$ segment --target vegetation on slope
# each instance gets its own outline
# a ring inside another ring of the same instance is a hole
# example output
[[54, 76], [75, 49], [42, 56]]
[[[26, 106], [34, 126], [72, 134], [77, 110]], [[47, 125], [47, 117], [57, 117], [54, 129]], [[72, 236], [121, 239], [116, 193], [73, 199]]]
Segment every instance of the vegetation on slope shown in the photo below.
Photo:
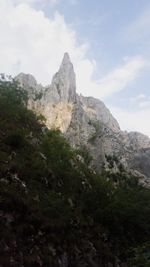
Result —
[[[41, 266], [46, 267], [64, 267], [119, 266], [123, 263], [130, 267], [150, 267], [150, 194], [149, 190], [140, 186], [132, 177], [128, 177], [123, 174], [115, 177], [95, 174], [86, 164], [79, 153], [71, 148], [59, 131], [48, 130], [44, 124], [41, 116], [37, 116], [31, 111], [26, 108], [28, 98], [26, 92], [18, 87], [17, 82], [1, 79], [0, 84], [0, 267], [14, 266], [35, 267]], [[119, 180], [118, 187], [114, 186], [114, 179]]]

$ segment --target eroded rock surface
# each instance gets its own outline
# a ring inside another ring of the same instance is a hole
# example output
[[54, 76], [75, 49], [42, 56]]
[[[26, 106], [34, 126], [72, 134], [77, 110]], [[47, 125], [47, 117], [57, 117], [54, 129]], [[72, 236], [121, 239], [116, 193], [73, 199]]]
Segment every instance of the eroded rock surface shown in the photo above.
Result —
[[137, 170], [142, 176], [142, 174], [148, 177], [150, 172], [150, 139], [146, 136], [140, 133], [134, 132], [129, 132], [131, 133], [121, 131], [120, 127], [117, 121], [110, 112], [103, 102], [92, 97], [79, 96], [76, 92], [76, 79], [73, 66], [67, 53], [65, 53], [62, 63], [58, 71], [53, 77], [51, 85], [44, 87], [38, 85], [35, 79], [32, 75], [20, 73], [16, 78], [19, 82], [21, 86], [27, 90], [29, 94], [29, 100], [28, 104], [29, 108], [33, 109], [38, 113], [44, 115], [46, 119], [46, 123], [49, 128], [59, 128], [70, 142], [73, 147], [86, 149], [93, 156], [92, 166], [100, 172], [107, 162], [106, 155], [117, 157], [119, 161], [127, 171], [129, 169]]

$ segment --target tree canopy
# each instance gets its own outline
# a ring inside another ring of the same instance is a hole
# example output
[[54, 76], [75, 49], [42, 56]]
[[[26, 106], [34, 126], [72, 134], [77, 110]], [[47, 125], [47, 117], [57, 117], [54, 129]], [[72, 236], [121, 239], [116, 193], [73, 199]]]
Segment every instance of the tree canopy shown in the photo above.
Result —
[[58, 130], [48, 130], [39, 117], [26, 107], [28, 98], [25, 90], [19, 87], [16, 81], [1, 79], [0, 84], [0, 218], [0, 258], [1, 266], [23, 266], [27, 267], [42, 266], [70, 266], [74, 267], [83, 266], [114, 266], [120, 261], [130, 267], [148, 267], [150, 260], [149, 244], [150, 236], [150, 190], [142, 187], [133, 178], [119, 174], [115, 178], [121, 181], [118, 186], [114, 186], [114, 176], [97, 174], [88, 167], [86, 153], [73, 150]]

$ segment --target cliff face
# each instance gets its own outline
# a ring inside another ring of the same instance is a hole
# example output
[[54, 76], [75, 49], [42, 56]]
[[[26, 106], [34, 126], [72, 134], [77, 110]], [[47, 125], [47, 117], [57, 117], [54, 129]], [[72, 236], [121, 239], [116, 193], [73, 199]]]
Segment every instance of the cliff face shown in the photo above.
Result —
[[[113, 158], [117, 158], [126, 170], [133, 169], [144, 175], [148, 176], [150, 169], [149, 163], [146, 164], [144, 159], [144, 153], [145, 149], [149, 151], [150, 147], [150, 139], [146, 136], [140, 133], [134, 132], [129, 133], [121, 131], [118, 123], [104, 104], [103, 102], [92, 97], [79, 96], [76, 92], [76, 79], [73, 67], [68, 54], [66, 52], [59, 70], [53, 77], [51, 85], [46, 87], [37, 84], [37, 83], [33, 76], [25, 74], [19, 74], [16, 78], [19, 82], [29, 93], [29, 100], [28, 104], [29, 108], [33, 109], [38, 113], [44, 115], [46, 119], [46, 123], [49, 128], [59, 128], [69, 141], [73, 147], [82, 148], [86, 149], [90, 153], [93, 158], [92, 165], [96, 170], [101, 171], [104, 166], [108, 168], [107, 155]], [[147, 162], [149, 162], [150, 157], [147, 151], [146, 158]]]

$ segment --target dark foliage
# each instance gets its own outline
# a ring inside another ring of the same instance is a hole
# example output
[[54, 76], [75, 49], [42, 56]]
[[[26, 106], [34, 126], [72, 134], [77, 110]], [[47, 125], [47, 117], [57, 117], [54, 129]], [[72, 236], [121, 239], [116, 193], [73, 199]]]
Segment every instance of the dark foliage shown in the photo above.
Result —
[[[47, 130], [43, 124], [42, 116], [37, 117], [34, 113], [26, 108], [27, 102], [26, 92], [19, 88], [17, 82], [1, 79], [0, 84], [0, 266], [5, 267], [13, 266], [36, 267], [40, 266], [47, 267], [65, 266], [75, 267], [98, 266], [106, 267], [128, 262], [127, 267], [149, 267], [150, 213], [150, 191], [138, 185], [134, 178], [124, 174], [116, 176], [95, 174], [86, 164], [91, 160], [84, 151], [74, 151], [62, 136], [60, 132]], [[119, 181], [117, 187], [113, 186], [115, 180]], [[80, 159], [85, 156], [85, 161]]]

